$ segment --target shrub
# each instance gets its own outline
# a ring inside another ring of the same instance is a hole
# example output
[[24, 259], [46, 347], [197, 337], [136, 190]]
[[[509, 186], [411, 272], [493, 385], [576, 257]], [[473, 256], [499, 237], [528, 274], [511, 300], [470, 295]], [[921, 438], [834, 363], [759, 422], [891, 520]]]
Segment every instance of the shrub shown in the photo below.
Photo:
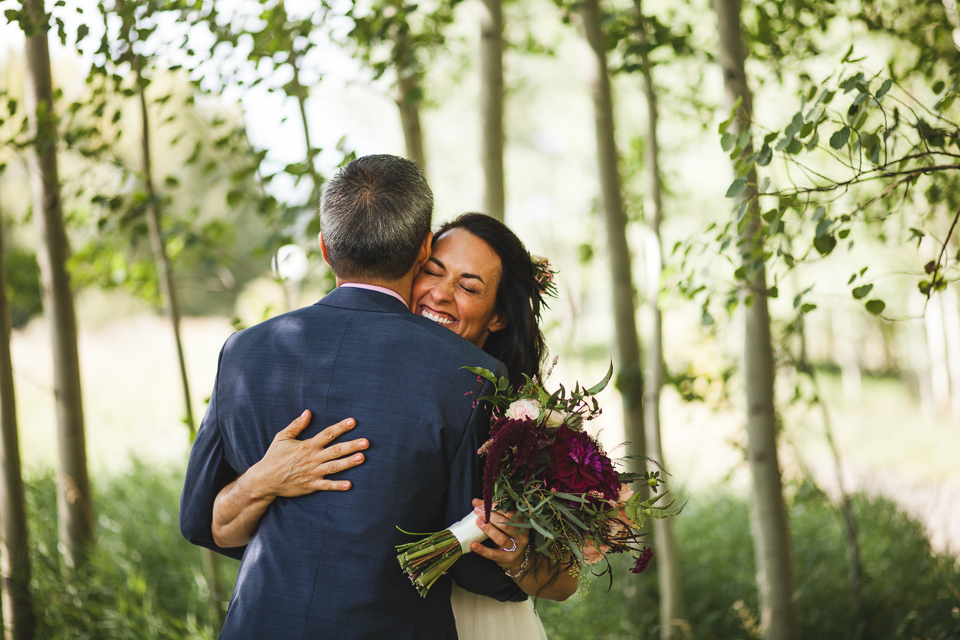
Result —
[[[936, 640], [960, 637], [960, 567], [954, 557], [933, 553], [921, 525], [896, 509], [891, 502], [857, 495], [853, 501], [865, 574], [864, 597], [870, 623], [862, 637], [880, 639], [922, 638]], [[750, 638], [759, 617], [748, 506], [744, 501], [725, 496], [704, 500], [692, 499], [683, 514], [675, 520], [675, 531], [681, 553], [680, 568], [688, 637], [710, 640]], [[839, 512], [816, 488], [802, 487], [790, 508], [800, 638], [812, 640], [857, 638], [857, 622], [849, 587], [848, 570]], [[562, 603], [541, 601], [537, 605], [550, 640], [613, 640], [658, 637], [658, 599], [654, 561], [649, 572], [637, 577], [629, 573], [627, 565], [618, 563], [609, 593], [607, 576], [590, 580], [583, 595]]]
[[[72, 579], [64, 580], [57, 545], [55, 486], [52, 473], [44, 473], [27, 483], [33, 568], [33, 586], [39, 622], [37, 637], [66, 640], [212, 638], [216, 636], [208, 603], [207, 583], [202, 572], [201, 550], [181, 538], [177, 518], [183, 470], [162, 471], [136, 462], [130, 472], [110, 478], [96, 486], [97, 544], [85, 568]], [[237, 563], [225, 560], [228, 569], [223, 581], [232, 589]]]

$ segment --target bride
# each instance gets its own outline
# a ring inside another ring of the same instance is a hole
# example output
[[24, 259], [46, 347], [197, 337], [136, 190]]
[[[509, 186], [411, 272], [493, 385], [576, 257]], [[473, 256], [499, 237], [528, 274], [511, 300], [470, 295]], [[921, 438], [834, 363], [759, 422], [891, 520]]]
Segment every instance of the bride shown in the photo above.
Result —
[[[539, 375], [546, 349], [538, 323], [544, 290], [541, 284], [544, 276], [515, 234], [500, 222], [484, 214], [467, 213], [441, 226], [434, 237], [431, 257], [413, 284], [411, 311], [443, 325], [505, 363], [512, 385], [522, 385], [524, 376]], [[276, 436], [262, 460], [221, 491], [214, 505], [213, 535], [220, 547], [242, 546], [250, 540], [274, 496], [294, 497], [320, 490], [348, 490], [351, 483], [325, 477], [362, 463], [369, 443], [363, 439], [326, 446], [355, 425], [350, 418], [330, 427], [306, 442], [295, 439], [311, 420], [307, 411]], [[477, 524], [497, 546], [493, 548], [476, 543], [470, 545], [473, 552], [497, 563], [527, 595], [560, 601], [575, 593], [578, 579], [532, 550], [528, 530], [506, 525], [512, 514], [493, 513], [489, 524], [479, 515]], [[531, 600], [520, 602], [501, 602], [467, 592], [454, 584], [451, 600], [460, 640], [546, 639]], [[243, 478], [253, 479], [267, 498], [253, 503], [239, 502], [233, 485]], [[482, 514], [481, 500], [473, 501], [478, 514]]]

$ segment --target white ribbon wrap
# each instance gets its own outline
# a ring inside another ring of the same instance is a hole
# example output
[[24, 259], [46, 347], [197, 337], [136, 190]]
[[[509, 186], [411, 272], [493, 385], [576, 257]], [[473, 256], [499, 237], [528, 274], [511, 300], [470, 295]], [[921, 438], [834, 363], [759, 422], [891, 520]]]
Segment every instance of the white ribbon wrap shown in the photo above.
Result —
[[462, 552], [465, 554], [470, 552], [470, 546], [472, 542], [481, 542], [488, 537], [477, 525], [476, 522], [478, 516], [472, 511], [458, 522], [449, 527], [450, 532], [453, 534], [460, 544]]

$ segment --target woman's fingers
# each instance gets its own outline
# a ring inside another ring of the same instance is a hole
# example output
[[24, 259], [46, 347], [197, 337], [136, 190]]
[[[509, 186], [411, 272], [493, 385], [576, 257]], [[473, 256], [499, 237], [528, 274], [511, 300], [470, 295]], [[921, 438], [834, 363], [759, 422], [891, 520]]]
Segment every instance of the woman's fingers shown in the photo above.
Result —
[[294, 439], [303, 431], [310, 422], [312, 415], [310, 410], [305, 410], [302, 414], [295, 419], [286, 427], [279, 432], [273, 440], [284, 439]]
[[356, 425], [356, 421], [352, 418], [347, 418], [335, 424], [328, 427], [310, 439], [311, 443], [317, 447], [325, 447]]

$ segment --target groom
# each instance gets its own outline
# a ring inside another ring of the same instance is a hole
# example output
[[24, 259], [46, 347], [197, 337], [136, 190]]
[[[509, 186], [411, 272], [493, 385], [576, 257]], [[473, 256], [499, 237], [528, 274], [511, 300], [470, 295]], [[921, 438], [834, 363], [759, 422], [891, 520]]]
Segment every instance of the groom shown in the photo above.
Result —
[[[457, 639], [450, 603], [450, 579], [441, 580], [421, 599], [397, 563], [395, 546], [411, 539], [398, 531], [440, 531], [472, 510], [471, 498], [481, 495], [478, 449], [488, 434], [488, 419], [475, 399], [492, 391], [478, 388], [477, 377], [460, 368], [467, 364], [505, 373], [501, 364], [447, 329], [408, 311], [413, 279], [430, 254], [432, 194], [420, 169], [411, 161], [381, 154], [352, 161], [325, 188], [321, 210], [321, 247], [337, 278], [338, 288], [313, 306], [280, 316], [230, 336], [222, 349], [213, 393], [190, 456], [180, 511], [181, 530], [189, 541], [242, 560], [221, 639]], [[311, 409], [314, 418], [302, 438], [349, 416], [357, 420], [352, 436], [369, 439], [365, 464], [337, 474], [354, 485], [349, 492], [321, 492], [273, 501], [247, 547], [224, 549], [214, 543], [210, 529], [216, 493], [262, 458], [276, 433], [303, 409]], [[469, 553], [450, 570], [460, 587], [504, 601], [526, 598], [494, 563]]]

